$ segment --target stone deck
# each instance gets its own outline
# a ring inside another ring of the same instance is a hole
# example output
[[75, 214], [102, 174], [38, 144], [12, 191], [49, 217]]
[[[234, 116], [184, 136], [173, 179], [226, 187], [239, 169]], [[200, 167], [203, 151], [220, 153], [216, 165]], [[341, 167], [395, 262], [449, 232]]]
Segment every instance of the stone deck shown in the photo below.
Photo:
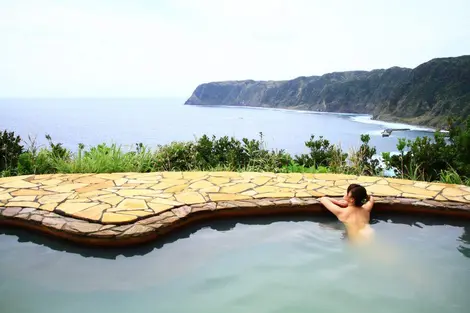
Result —
[[317, 198], [322, 196], [339, 197], [343, 196], [348, 185], [352, 183], [362, 184], [376, 199], [378, 209], [391, 208], [409, 211], [425, 211], [470, 217], [470, 187], [437, 183], [417, 182], [406, 180], [334, 174], [286, 174], [218, 172], [165, 172], [161, 173], [72, 174], [28, 176], [0, 178], [0, 223], [36, 229], [62, 237], [91, 244], [130, 244], [150, 240], [191, 220], [209, 218], [215, 214], [248, 215], [279, 213], [310, 212], [322, 210]]

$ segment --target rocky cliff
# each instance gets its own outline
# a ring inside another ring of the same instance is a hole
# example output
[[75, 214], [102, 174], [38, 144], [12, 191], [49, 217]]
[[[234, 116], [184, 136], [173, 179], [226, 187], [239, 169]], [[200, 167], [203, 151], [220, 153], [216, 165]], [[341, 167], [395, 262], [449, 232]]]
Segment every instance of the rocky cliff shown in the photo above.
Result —
[[207, 83], [199, 85], [185, 104], [190, 105], [214, 105], [253, 106], [302, 109], [319, 111], [372, 114], [376, 119], [403, 121], [416, 124], [439, 126], [444, 124], [448, 115], [470, 116], [470, 55], [452, 58], [440, 58], [429, 61], [413, 69], [395, 67], [369, 71], [355, 71], [330, 73], [320, 76], [300, 77], [292, 80], [280, 81], [232, 81]]

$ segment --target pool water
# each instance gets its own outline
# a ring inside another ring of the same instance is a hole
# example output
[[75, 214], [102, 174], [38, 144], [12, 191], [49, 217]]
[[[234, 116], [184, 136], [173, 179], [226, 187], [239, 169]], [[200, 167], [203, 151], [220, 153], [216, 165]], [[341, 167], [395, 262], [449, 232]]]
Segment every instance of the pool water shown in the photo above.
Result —
[[253, 312], [260, 313], [305, 312], [470, 312], [470, 222], [451, 220], [437, 222], [428, 218], [409, 218], [392, 216], [374, 220], [373, 225], [377, 235], [376, 242], [372, 247], [354, 247], [346, 240], [343, 227], [330, 217], [315, 217], [311, 219], [244, 219], [236, 221], [225, 221], [197, 226], [150, 245], [129, 249], [92, 249], [82, 248], [37, 234], [5, 228], [0, 229], [0, 313], [53, 313], [114, 312], [210, 313]]

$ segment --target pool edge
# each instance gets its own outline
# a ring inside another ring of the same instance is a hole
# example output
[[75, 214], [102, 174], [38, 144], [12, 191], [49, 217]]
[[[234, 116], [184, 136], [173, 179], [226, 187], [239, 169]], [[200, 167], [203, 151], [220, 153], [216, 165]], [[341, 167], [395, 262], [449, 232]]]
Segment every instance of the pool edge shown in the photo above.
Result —
[[[254, 200], [210, 202], [202, 204], [180, 206], [132, 223], [124, 224], [105, 224], [95, 223], [61, 215], [55, 213], [33, 208], [14, 207], [0, 208], [0, 226], [11, 226], [31, 230], [86, 246], [115, 247], [124, 247], [138, 245], [153, 241], [170, 233], [192, 224], [226, 218], [292, 215], [325, 214], [329, 213], [322, 206], [316, 198], [292, 198], [290, 199], [262, 199]], [[420, 200], [408, 198], [386, 198], [376, 197], [375, 213], [422, 214], [470, 219], [470, 204], [447, 201]]]

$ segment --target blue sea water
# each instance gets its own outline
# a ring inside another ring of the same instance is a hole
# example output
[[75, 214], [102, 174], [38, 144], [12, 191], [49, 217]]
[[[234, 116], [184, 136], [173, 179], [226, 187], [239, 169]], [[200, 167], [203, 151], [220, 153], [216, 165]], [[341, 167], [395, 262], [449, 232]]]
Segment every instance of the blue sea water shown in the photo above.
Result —
[[[151, 147], [181, 140], [192, 140], [205, 134], [210, 135], [257, 139], [261, 131], [268, 148], [283, 149], [293, 154], [307, 152], [304, 142], [312, 135], [322, 136], [336, 144], [341, 144], [342, 148], [347, 151], [352, 147], [360, 147], [360, 134], [370, 134], [371, 144], [377, 147], [378, 153], [386, 151], [396, 151], [397, 137], [411, 138], [433, 135], [427, 128], [371, 120], [369, 115], [322, 113], [276, 109], [212, 106], [184, 106], [184, 99], [0, 99], [0, 128], [14, 131], [27, 141], [29, 135], [35, 137], [38, 143], [46, 144], [45, 135], [50, 134], [54, 141], [63, 143], [65, 147], [76, 150], [79, 143], [83, 143], [87, 146], [103, 143], [116, 143], [132, 149], [136, 143], [141, 142]], [[404, 128], [411, 128], [410, 131], [393, 133], [388, 139], [381, 136], [381, 131], [386, 128]]]

